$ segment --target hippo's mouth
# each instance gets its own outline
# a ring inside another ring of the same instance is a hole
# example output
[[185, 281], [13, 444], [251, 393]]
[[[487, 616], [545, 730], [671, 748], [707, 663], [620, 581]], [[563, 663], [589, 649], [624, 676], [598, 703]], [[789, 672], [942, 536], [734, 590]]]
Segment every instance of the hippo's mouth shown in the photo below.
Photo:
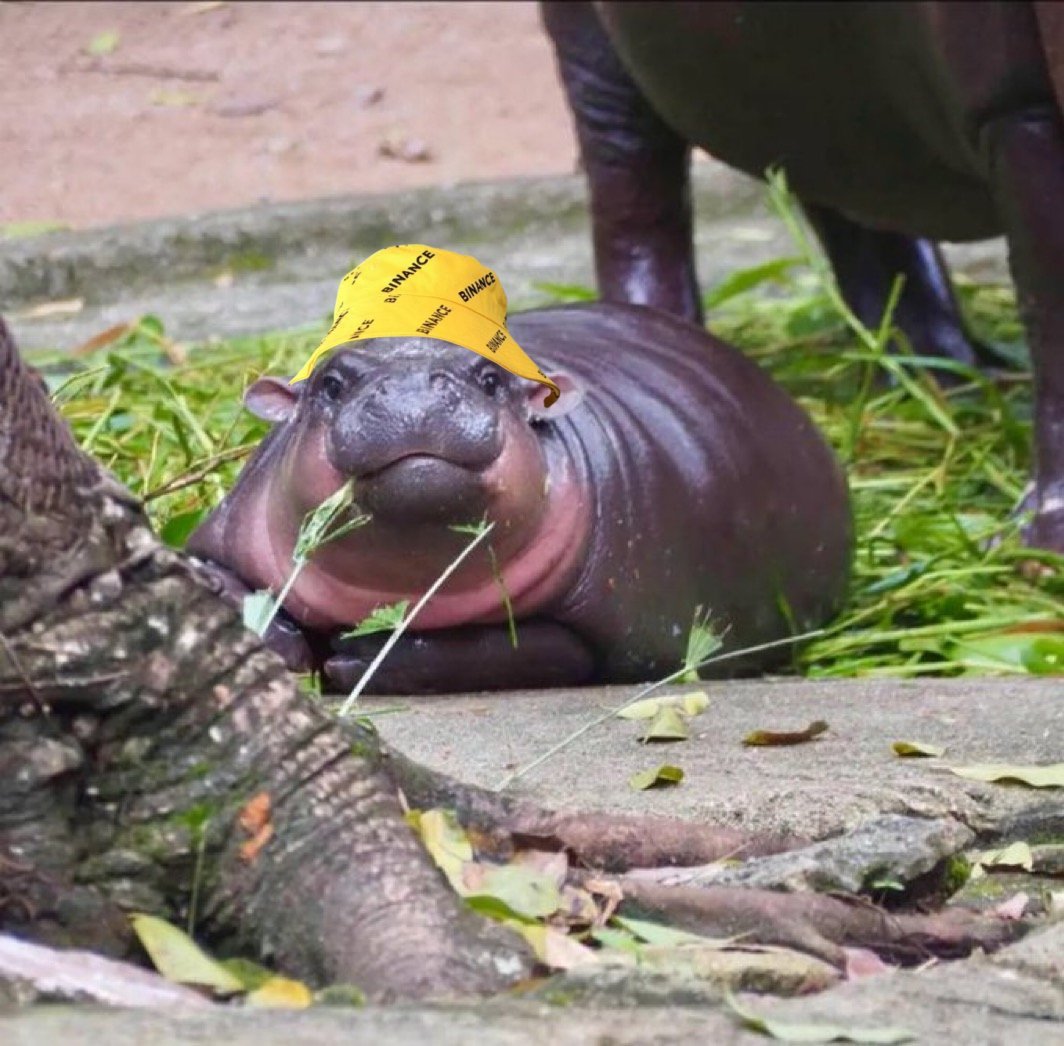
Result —
[[399, 457], [382, 467], [355, 477], [359, 503], [377, 519], [399, 526], [472, 522], [481, 517], [487, 506], [488, 496], [482, 478], [481, 472], [431, 454], [411, 453]]

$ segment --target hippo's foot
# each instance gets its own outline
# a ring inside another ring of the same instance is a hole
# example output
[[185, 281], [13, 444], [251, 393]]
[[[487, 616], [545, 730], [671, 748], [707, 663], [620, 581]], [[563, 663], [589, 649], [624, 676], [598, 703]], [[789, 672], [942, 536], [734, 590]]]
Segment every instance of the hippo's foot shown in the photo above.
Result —
[[[300, 625], [283, 610], [279, 609], [263, 637], [264, 644], [279, 655], [292, 672], [308, 672], [316, 667], [317, 660], [307, 634]], [[244, 600], [252, 591], [246, 583], [230, 570], [212, 561], [194, 557], [190, 560], [201, 575], [210, 585], [214, 591], [233, 606], [242, 611]]]
[[[858, 319], [873, 331], [878, 328], [888, 307], [896, 279], [904, 278], [904, 285], [893, 314], [893, 324], [903, 334], [913, 352], [921, 356], [936, 357], [979, 368], [1002, 367], [1002, 357], [969, 333], [955, 296], [946, 263], [937, 245], [932, 241], [864, 227], [828, 207], [805, 203], [804, 208], [833, 266], [841, 292]], [[935, 377], [945, 386], [956, 382], [960, 378], [946, 370], [936, 370]]]
[[[365, 692], [407, 694], [572, 686], [590, 682], [594, 672], [594, 658], [588, 646], [569, 629], [551, 621], [524, 621], [517, 624], [517, 647], [512, 642], [507, 626], [470, 626], [403, 635], [376, 670]], [[330, 692], [349, 692], [358, 682], [387, 638], [384, 634], [332, 640], [333, 654], [324, 662], [323, 675], [324, 688]]]

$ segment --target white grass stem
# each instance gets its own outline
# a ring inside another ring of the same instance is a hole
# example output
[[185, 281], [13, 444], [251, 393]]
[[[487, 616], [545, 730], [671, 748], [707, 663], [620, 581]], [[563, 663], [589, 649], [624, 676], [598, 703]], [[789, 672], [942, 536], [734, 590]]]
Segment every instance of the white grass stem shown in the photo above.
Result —
[[696, 666], [685, 665], [660, 680], [650, 684], [619, 705], [585, 724], [535, 759], [506, 777], [493, 790], [501, 793], [514, 782], [542, 764], [592, 729], [614, 717], [626, 708], [645, 697], [657, 689], [678, 679], [693, 668], [698, 669], [711, 664], [814, 638], [823, 634], [823, 628], [708, 657]]
[[346, 716], [356, 703], [375, 672], [418, 614], [461, 564], [488, 535], [494, 527], [493, 522], [481, 530], [459, 555], [446, 568], [391, 634], [341, 706], [338, 713], [340, 717]]

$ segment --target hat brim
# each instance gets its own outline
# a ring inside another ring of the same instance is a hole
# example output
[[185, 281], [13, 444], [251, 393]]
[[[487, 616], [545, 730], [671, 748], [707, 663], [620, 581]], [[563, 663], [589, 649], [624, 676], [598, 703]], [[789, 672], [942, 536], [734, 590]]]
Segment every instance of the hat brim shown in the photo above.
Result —
[[301, 369], [291, 380], [293, 384], [308, 378], [319, 360], [338, 345], [385, 337], [430, 337], [469, 349], [519, 376], [548, 386], [557, 395], [557, 385], [548, 378], [516, 342], [505, 326], [458, 302], [433, 296], [408, 294], [395, 294], [392, 301], [385, 303], [378, 298], [351, 302]]

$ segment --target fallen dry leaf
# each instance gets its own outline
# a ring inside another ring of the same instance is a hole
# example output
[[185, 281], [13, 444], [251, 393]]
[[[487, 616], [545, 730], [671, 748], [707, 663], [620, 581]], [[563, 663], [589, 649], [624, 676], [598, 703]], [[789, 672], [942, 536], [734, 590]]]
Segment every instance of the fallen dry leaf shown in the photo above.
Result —
[[553, 927], [538, 925], [519, 925], [515, 927], [530, 945], [537, 959], [549, 968], [564, 970], [583, 965], [593, 964], [599, 961], [597, 954], [591, 949]]
[[427, 143], [419, 139], [411, 138], [404, 138], [396, 139], [386, 138], [378, 145], [378, 154], [383, 157], [402, 161], [408, 163], [421, 163], [431, 161], [434, 157], [431, 149]]
[[747, 735], [743, 740], [743, 744], [749, 746], [782, 746], [798, 744], [811, 741], [828, 730], [829, 726], [826, 721], [818, 720], [808, 725], [805, 729], [798, 731], [783, 731], [757, 730]]
[[853, 980], [890, 971], [892, 967], [886, 963], [874, 952], [866, 948], [847, 947], [842, 949], [845, 956], [845, 979]]
[[177, 13], [179, 17], [184, 17], [197, 15], [223, 8], [227, 6], [228, 0], [195, 0], [184, 5]]
[[1004, 783], [1015, 782], [1038, 788], [1053, 788], [1064, 787], [1064, 762], [1040, 766], [1017, 766], [1006, 764], [980, 764], [963, 767], [948, 767], [950, 771], [959, 776], [988, 783]]
[[1003, 848], [988, 852], [980, 856], [978, 863], [984, 868], [1020, 868], [1029, 872], [1033, 870], [1034, 859], [1029, 844], [1023, 841], [1017, 841]]
[[999, 917], [1011, 921], [1017, 921], [1023, 918], [1030, 900], [1029, 894], [1022, 892], [1018, 892], [1007, 900], [999, 904], [992, 909], [993, 913]]
[[175, 89], [157, 88], [150, 93], [149, 100], [153, 106], [168, 108], [185, 108], [199, 105], [203, 100], [202, 96], [190, 91]]
[[221, 994], [230, 995], [243, 991], [242, 982], [222, 965], [210, 957], [183, 931], [159, 918], [144, 913], [130, 916], [134, 932], [160, 974], [168, 980], [178, 983], [209, 988]]
[[238, 823], [252, 837], [242, 844], [238, 855], [244, 862], [251, 863], [256, 859], [262, 849], [272, 837], [274, 831], [272, 823], [270, 823], [271, 801], [267, 792], [260, 792], [254, 796], [245, 804], [238, 818]]
[[243, 806], [238, 819], [241, 826], [250, 834], [257, 832], [269, 822], [271, 810], [271, 802], [269, 794], [264, 791], [256, 794]]
[[254, 1008], [292, 1009], [302, 1009], [310, 1007], [313, 1003], [313, 994], [307, 986], [299, 981], [275, 975], [246, 996], [245, 1005]]
[[239, 853], [240, 858], [247, 863], [251, 863], [255, 860], [262, 849], [273, 836], [273, 825], [267, 824], [250, 839], [241, 846]]
[[896, 741], [891, 746], [894, 753], [900, 757], [939, 757], [944, 754], [945, 748], [920, 742]]
[[689, 737], [689, 729], [682, 714], [673, 706], [663, 706], [649, 725], [640, 739], [643, 743], [652, 742], [663, 742], [683, 740]]
[[684, 780], [684, 771], [678, 766], [664, 764], [656, 768], [636, 773], [629, 778], [628, 785], [633, 790], [640, 791], [652, 788], [676, 785]]
[[91, 337], [71, 351], [72, 356], [84, 356], [113, 343], [137, 328], [137, 322], [126, 322], [113, 325]]
[[84, 306], [84, 298], [74, 298], [43, 303], [12, 313], [12, 315], [20, 319], [42, 319], [57, 316], [72, 315], [81, 311]]

